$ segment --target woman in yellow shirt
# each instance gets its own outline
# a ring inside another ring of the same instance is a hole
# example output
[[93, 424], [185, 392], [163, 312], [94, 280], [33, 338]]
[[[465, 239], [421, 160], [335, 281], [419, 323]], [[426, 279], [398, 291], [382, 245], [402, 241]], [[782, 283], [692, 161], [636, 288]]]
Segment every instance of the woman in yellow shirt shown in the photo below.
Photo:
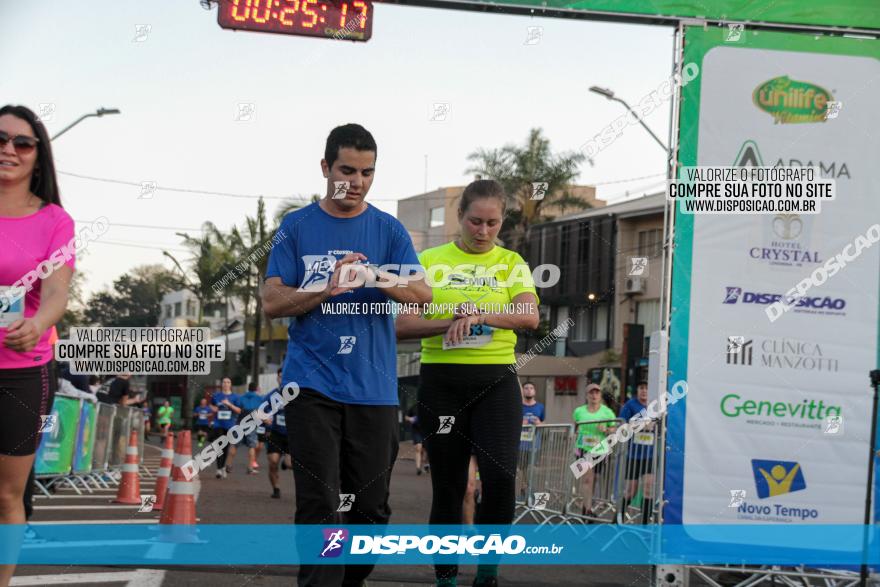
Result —
[[[535, 329], [539, 322], [537, 296], [529, 267], [518, 253], [494, 245], [505, 214], [506, 197], [500, 184], [492, 180], [478, 180], [465, 187], [459, 206], [460, 237], [453, 242], [421, 252], [419, 259], [432, 286], [433, 303], [421, 312], [402, 311], [395, 322], [398, 339], [422, 338], [418, 417], [432, 465], [433, 495], [430, 524], [460, 524], [471, 452], [477, 456], [484, 496], [476, 520], [478, 524], [510, 524], [514, 518], [517, 464], [522, 420], [520, 388], [515, 368], [515, 329]], [[456, 585], [457, 565], [436, 565], [437, 585]], [[497, 565], [479, 565], [476, 586], [497, 585]]]

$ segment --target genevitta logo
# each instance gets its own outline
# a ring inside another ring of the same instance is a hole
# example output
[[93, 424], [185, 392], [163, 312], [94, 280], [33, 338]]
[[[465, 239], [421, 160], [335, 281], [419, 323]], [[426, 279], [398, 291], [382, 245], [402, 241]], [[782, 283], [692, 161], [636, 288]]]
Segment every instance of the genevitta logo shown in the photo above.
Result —
[[[798, 299], [788, 299], [784, 300], [786, 304], [794, 304], [794, 311], [814, 314], [845, 315], [846, 300], [842, 298], [835, 298], [819, 296], [813, 297], [805, 296]], [[736, 304], [740, 301], [744, 304], [768, 305], [783, 299], [783, 294], [765, 293], [744, 291], [741, 287], [727, 286], [723, 300], [723, 304]]]

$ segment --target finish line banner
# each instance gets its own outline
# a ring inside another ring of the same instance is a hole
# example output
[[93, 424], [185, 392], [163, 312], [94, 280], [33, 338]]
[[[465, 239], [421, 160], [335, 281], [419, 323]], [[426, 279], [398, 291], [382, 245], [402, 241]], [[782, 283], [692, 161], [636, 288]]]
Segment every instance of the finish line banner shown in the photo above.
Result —
[[[631, 526], [605, 525], [550, 527], [546, 525], [472, 526], [391, 525], [387, 526], [206, 525], [192, 526], [168, 525], [84, 524], [34, 526], [39, 539], [23, 541], [24, 525], [0, 526], [0, 564], [156, 565], [179, 564], [284, 564], [415, 564], [600, 565], [708, 564], [851, 565], [880, 563], [880, 527], [850, 526], [815, 525], [807, 527], [769, 525], [749, 526], [712, 525], [700, 526]], [[731, 550], [729, 539], [747, 545]], [[867, 535], [867, 552], [861, 549]]]
[[859, 524], [864, 520], [871, 439], [872, 395], [867, 374], [880, 364], [880, 276], [880, 205], [877, 163], [880, 158], [880, 121], [875, 81], [880, 78], [880, 40], [755, 31], [734, 42], [721, 30], [686, 27], [683, 63], [699, 65], [700, 76], [682, 89], [679, 160], [683, 168], [817, 170], [821, 179], [835, 183], [835, 198], [822, 201], [821, 212], [723, 215], [676, 213], [671, 302], [669, 381], [686, 380], [691, 391], [668, 418], [664, 521], [669, 524], [782, 524], [802, 527], [812, 524]]

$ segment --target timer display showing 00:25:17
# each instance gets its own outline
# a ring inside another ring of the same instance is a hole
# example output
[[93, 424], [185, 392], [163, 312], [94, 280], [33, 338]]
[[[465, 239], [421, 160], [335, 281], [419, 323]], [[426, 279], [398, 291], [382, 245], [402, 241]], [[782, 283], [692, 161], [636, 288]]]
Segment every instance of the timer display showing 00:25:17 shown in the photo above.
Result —
[[[366, 29], [369, 9], [368, 3], [362, 0], [355, 0], [351, 2], [343, 2], [337, 6], [316, 0], [233, 0], [227, 5], [228, 15], [227, 22], [256, 25], [267, 25], [270, 30], [279, 30], [278, 25], [303, 30], [315, 29], [319, 24], [325, 24], [343, 29], [362, 31]], [[326, 22], [334, 17], [338, 15], [338, 22]], [[329, 7], [330, 13], [322, 17], [318, 12], [327, 13]], [[298, 23], [296, 19], [299, 13], [302, 17]], [[273, 19], [277, 23], [270, 23]], [[350, 19], [351, 23], [346, 22]]]

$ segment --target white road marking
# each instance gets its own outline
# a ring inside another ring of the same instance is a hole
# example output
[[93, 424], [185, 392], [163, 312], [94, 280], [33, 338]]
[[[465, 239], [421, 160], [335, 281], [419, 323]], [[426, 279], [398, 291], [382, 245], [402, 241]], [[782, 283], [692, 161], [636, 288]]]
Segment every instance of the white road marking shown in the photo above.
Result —
[[91, 524], [95, 525], [108, 524], [158, 524], [158, 518], [140, 517], [136, 518], [113, 520], [64, 520], [42, 521], [30, 521], [28, 525], [74, 525]]
[[138, 569], [133, 571], [96, 573], [79, 573], [44, 575], [34, 575], [13, 577], [10, 585], [14, 587], [23, 586], [30, 586], [93, 583], [103, 583], [126, 582], [127, 587], [161, 587], [165, 574], [165, 570]]

